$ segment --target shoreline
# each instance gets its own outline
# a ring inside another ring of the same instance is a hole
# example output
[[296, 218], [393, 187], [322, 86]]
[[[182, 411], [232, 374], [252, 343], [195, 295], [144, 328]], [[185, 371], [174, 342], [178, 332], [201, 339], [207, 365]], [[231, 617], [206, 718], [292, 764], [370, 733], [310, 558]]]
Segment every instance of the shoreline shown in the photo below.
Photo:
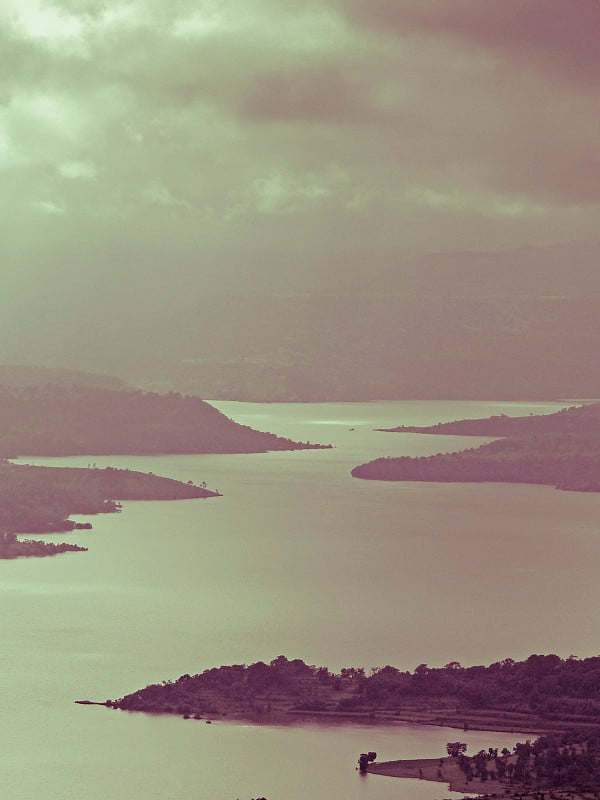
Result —
[[366, 769], [367, 774], [380, 775], [393, 778], [418, 779], [446, 784], [448, 791], [464, 793], [466, 799], [473, 796], [479, 800], [545, 800], [551, 796], [555, 800], [590, 800], [590, 793], [582, 793], [569, 789], [556, 788], [551, 790], [519, 787], [502, 781], [489, 779], [485, 782], [476, 776], [468, 782], [454, 758], [446, 757], [437, 759], [430, 758], [397, 760], [370, 764]]
[[[289, 726], [303, 722], [330, 722], [349, 725], [357, 724], [379, 726], [405, 726], [409, 725], [447, 728], [455, 730], [464, 730], [463, 722], [451, 719], [425, 718], [423, 714], [407, 715], [374, 714], [369, 712], [345, 712], [290, 709], [257, 712], [235, 709], [205, 711], [198, 719], [225, 722], [241, 722], [269, 726]], [[468, 732], [494, 732], [516, 734], [531, 737], [564, 730], [564, 725], [542, 727], [532, 722], [528, 725], [525, 720], [510, 724], [504, 719], [488, 717], [483, 721], [468, 725]], [[79, 705], [95, 705], [132, 714], [140, 713], [158, 716], [178, 717], [182, 719], [194, 718], [193, 714], [188, 715], [155, 709], [132, 709], [122, 708], [110, 701], [103, 702], [85, 699], [73, 701]]]

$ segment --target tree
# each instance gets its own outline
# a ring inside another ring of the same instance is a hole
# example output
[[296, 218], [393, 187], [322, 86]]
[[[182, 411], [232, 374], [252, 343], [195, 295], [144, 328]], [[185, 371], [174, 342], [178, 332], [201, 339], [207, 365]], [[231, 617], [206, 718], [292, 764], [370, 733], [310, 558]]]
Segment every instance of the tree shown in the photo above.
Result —
[[465, 753], [467, 749], [466, 743], [457, 741], [458, 742], [448, 742], [446, 745], [446, 749], [449, 756], [456, 758]]
[[359, 771], [362, 773], [366, 772], [369, 763], [375, 761], [377, 753], [373, 751], [369, 751], [368, 753], [361, 753], [358, 759]]

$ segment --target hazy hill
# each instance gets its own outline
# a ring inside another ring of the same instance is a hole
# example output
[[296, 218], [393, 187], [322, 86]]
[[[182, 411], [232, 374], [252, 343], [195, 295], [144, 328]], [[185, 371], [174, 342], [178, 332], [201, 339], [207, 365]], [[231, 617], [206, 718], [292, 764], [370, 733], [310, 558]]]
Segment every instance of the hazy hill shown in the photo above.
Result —
[[173, 325], [179, 329], [178, 347], [166, 352], [163, 339], [151, 364], [140, 350], [131, 376], [138, 382], [199, 394], [204, 397], [270, 401], [363, 400], [374, 399], [526, 399], [600, 396], [600, 374], [597, 368], [597, 354], [600, 347], [600, 297], [557, 298], [519, 296], [478, 298], [383, 295], [256, 298], [220, 298], [208, 310], [206, 298], [198, 302], [192, 315], [182, 315]]
[[[527, 248], [491, 253], [450, 253], [425, 256], [368, 278], [338, 295], [204, 297], [190, 299], [188, 307], [176, 309], [156, 332], [153, 364], [138, 350], [135, 377], [139, 382], [155, 381], [206, 397], [260, 400], [349, 400], [410, 398], [475, 399], [553, 398], [563, 396], [600, 397], [600, 374], [596, 368], [600, 337], [600, 242], [573, 243], [541, 248]], [[178, 346], [167, 345], [176, 330]]]
[[337, 294], [249, 295], [211, 296], [192, 292], [141, 320], [133, 313], [112, 318], [110, 308], [105, 309], [101, 337], [92, 323], [77, 324], [68, 316], [56, 320], [35, 337], [26, 333], [3, 351], [30, 363], [64, 353], [66, 362], [84, 368], [116, 374], [137, 385], [163, 390], [172, 389], [208, 398], [286, 401], [397, 399], [534, 399], [564, 397], [600, 397], [600, 371], [596, 368], [600, 341], [600, 242], [574, 243], [487, 253], [436, 253], [399, 264], [378, 275], [365, 263], [365, 278]]
[[498, 251], [484, 251], [446, 252], [429, 254], [395, 265], [361, 286], [362, 291], [373, 292], [422, 294], [438, 294], [442, 296], [481, 297], [498, 296], [511, 297], [524, 295], [539, 297], [585, 297], [591, 294], [600, 294], [600, 241], [564, 242], [547, 246], [528, 246]]
[[125, 382], [118, 378], [113, 376], [63, 368], [37, 366], [0, 364], [0, 385], [23, 386], [45, 385], [49, 384], [63, 386], [81, 386], [98, 387], [112, 389], [123, 389], [127, 386]]
[[82, 454], [219, 453], [237, 453], [303, 449], [320, 446], [299, 443], [237, 424], [197, 397], [186, 397], [176, 394], [163, 395], [138, 391], [123, 391], [86, 387], [65, 388], [56, 386], [34, 387], [0, 387], [0, 454], [6, 456], [42, 455], [51, 456]]

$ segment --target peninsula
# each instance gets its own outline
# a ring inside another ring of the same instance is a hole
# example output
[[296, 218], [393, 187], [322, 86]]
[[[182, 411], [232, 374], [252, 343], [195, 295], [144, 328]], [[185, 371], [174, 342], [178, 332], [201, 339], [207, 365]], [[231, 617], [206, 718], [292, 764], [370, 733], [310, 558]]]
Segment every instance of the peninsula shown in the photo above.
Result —
[[106, 701], [105, 706], [124, 710], [178, 715], [187, 718], [244, 718], [266, 723], [290, 721], [299, 717], [333, 716], [349, 721], [377, 720], [440, 725], [468, 729], [534, 732], [565, 729], [577, 725], [585, 729], [600, 725], [600, 702], [597, 696], [597, 677], [600, 673], [600, 656], [580, 660], [574, 657], [564, 660], [555, 655], [532, 655], [520, 663], [509, 659], [486, 666], [463, 667], [455, 661], [437, 669], [421, 664], [411, 673], [388, 666], [371, 670], [368, 676], [362, 668], [344, 668], [338, 675], [323, 667], [309, 666], [299, 659], [290, 660], [281, 655], [269, 663], [224, 666], [147, 687], [116, 700]]
[[0, 384], [0, 456], [13, 458], [30, 455], [41, 456], [148, 454], [252, 453], [287, 450], [318, 449], [330, 446], [297, 442], [236, 423], [200, 398], [173, 393], [161, 394], [136, 390], [123, 390], [93, 386], [29, 385], [19, 386]]
[[477, 448], [422, 457], [387, 457], [377, 459], [354, 468], [351, 473], [354, 477], [370, 480], [448, 482], [502, 482], [550, 485], [563, 490], [599, 492], [600, 488], [600, 436], [590, 436], [566, 434], [503, 439], [485, 444]]
[[366, 772], [392, 777], [411, 778], [438, 781], [448, 784], [450, 790], [479, 795], [486, 798], [504, 798], [510, 800], [590, 800], [597, 797], [600, 786], [600, 728], [584, 730], [575, 729], [561, 733], [546, 734], [536, 739], [517, 743], [512, 750], [490, 748], [468, 755], [466, 742], [448, 742], [446, 749], [448, 756], [437, 759], [404, 760], [376, 763], [368, 766]]
[[474, 448], [422, 457], [394, 457], [380, 458], [356, 467], [352, 470], [353, 477], [371, 480], [450, 482], [504, 482], [552, 485], [561, 490], [600, 492], [600, 402], [584, 406], [569, 408], [553, 414], [511, 418], [504, 415], [483, 419], [457, 421], [425, 427], [403, 426], [386, 430], [390, 432], [498, 437], [506, 437]]
[[129, 470], [111, 468], [97, 469], [46, 467], [14, 464], [6, 461], [0, 461], [0, 530], [9, 533], [43, 533], [69, 531], [79, 526], [67, 517], [76, 514], [114, 513], [120, 510], [120, 500], [168, 500], [215, 497], [220, 495], [204, 487], [171, 479]]
[[466, 419], [435, 424], [430, 426], [400, 426], [379, 430], [387, 432], [433, 434], [438, 435], [457, 435], [495, 437], [523, 437], [537, 435], [561, 434], [600, 435], [600, 403], [595, 402], [584, 405], [570, 407], [551, 414], [510, 417], [504, 414], [478, 419]]
[[[460, 741], [449, 741], [445, 752], [435, 759], [402, 760], [368, 764], [368, 773], [440, 781], [452, 790], [508, 800], [592, 800], [600, 789], [600, 702], [597, 697], [600, 656], [583, 659], [534, 654], [520, 662], [508, 659], [485, 666], [462, 667], [457, 661], [438, 669], [421, 664], [411, 674], [390, 666], [372, 669], [368, 676], [363, 668], [346, 668], [337, 673], [280, 656], [267, 664], [225, 666], [153, 685], [119, 699], [97, 704], [126, 711], [178, 715], [187, 720], [248, 719], [260, 724], [285, 724], [300, 717], [333, 717], [345, 722], [385, 721], [430, 724], [461, 728]], [[467, 754], [468, 730], [522, 732], [528, 737], [511, 750], [490, 749]], [[533, 743], [529, 735], [540, 734]]]

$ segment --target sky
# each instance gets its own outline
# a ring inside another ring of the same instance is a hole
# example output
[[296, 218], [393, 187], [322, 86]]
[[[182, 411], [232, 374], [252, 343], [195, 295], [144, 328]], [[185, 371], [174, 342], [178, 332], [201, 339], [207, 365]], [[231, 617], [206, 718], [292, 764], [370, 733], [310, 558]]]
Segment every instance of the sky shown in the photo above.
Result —
[[599, 228], [600, 4], [595, 0], [153, 0], [2, 0], [0, 17], [0, 209], [4, 222], [0, 251], [3, 273], [0, 312], [7, 326], [65, 305], [127, 313], [133, 304], [173, 304], [200, 291], [322, 291], [345, 285], [419, 254], [435, 251], [496, 248], [594, 238]]

